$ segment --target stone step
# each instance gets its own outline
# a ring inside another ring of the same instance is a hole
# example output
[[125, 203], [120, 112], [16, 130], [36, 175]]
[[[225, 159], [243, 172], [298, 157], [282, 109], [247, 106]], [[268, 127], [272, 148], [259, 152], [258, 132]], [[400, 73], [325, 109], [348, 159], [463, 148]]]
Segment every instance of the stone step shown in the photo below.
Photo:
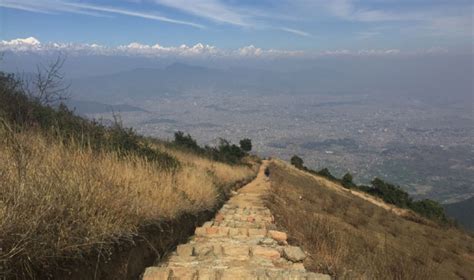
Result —
[[286, 244], [287, 234], [283, 232], [275, 230], [268, 230], [265, 228], [256, 228], [240, 227], [216, 226], [212, 224], [205, 224], [201, 227], [197, 227], [195, 230], [195, 235], [198, 237], [206, 237], [210, 238], [215, 237], [239, 237], [262, 238], [267, 237], [272, 239], [280, 243]]
[[286, 280], [290, 279], [307, 280], [330, 280], [331, 278], [327, 275], [309, 272], [303, 272], [295, 270], [290, 270], [270, 268], [270, 269], [261, 268], [257, 269], [235, 268], [225, 268], [221, 267], [213, 268], [202, 268], [192, 269], [185, 267], [175, 267], [171, 268], [165, 267], [148, 267], [144, 273], [143, 280], [166, 280], [170, 279], [183, 280], [212, 280], [210, 279], [221, 280], [252, 279], [273, 280], [277, 279]]
[[214, 219], [195, 229], [195, 236], [186, 243], [178, 246], [175, 252], [171, 253], [165, 263], [159, 267], [151, 267], [146, 270], [143, 276], [143, 280], [181, 279], [188, 280], [213, 279], [217, 280], [228, 279], [295, 279], [318, 280], [329, 280], [330, 276], [306, 271], [303, 262], [307, 256], [301, 248], [288, 245], [287, 241], [288, 237], [286, 233], [275, 229], [274, 218], [269, 209], [264, 206], [261, 193], [269, 182], [258, 178], [253, 182], [243, 187], [240, 192], [236, 194], [219, 210]]

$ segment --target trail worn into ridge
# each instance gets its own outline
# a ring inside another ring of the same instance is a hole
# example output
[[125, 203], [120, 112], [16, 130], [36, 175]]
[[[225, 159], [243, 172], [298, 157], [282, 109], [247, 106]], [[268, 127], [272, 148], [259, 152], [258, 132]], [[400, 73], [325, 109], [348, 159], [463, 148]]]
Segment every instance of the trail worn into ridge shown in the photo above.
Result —
[[299, 247], [289, 246], [286, 241], [287, 237], [286, 233], [275, 230], [274, 219], [269, 209], [264, 206], [263, 197], [270, 188], [270, 184], [264, 173], [269, 162], [264, 161], [255, 180], [240, 189], [219, 211], [213, 220], [205, 223], [200, 227], [196, 228], [195, 234], [188, 243], [180, 245], [161, 266], [147, 268], [142, 280], [183, 279], [191, 279], [195, 280], [208, 279], [222, 280], [227, 279], [314, 279], [329, 280], [330, 276], [306, 271], [303, 264], [306, 255]]

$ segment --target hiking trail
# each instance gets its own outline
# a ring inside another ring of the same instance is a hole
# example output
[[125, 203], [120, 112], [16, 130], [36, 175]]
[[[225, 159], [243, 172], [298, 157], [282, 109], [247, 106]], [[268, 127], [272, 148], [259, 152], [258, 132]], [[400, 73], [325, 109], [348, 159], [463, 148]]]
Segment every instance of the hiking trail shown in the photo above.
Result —
[[270, 189], [270, 183], [265, 173], [269, 161], [264, 161], [255, 179], [240, 189], [226, 202], [213, 219], [196, 228], [194, 236], [185, 244], [178, 245], [176, 251], [170, 254], [168, 258], [157, 266], [147, 268], [143, 276], [142, 280], [154, 280], [177, 279], [188, 280], [263, 279], [285, 279], [330, 280], [330, 276], [306, 271], [302, 261], [306, 258], [305, 252], [299, 247], [289, 246], [287, 242], [287, 233], [276, 230], [273, 216], [268, 208], [264, 204], [264, 197]]

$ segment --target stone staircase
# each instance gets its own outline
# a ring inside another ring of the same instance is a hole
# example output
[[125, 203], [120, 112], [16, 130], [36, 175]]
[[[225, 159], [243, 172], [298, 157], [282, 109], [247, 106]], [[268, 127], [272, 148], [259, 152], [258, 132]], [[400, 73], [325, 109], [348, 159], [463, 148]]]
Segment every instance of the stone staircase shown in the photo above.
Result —
[[306, 271], [303, 264], [306, 255], [301, 248], [287, 245], [287, 233], [275, 230], [274, 219], [269, 209], [264, 206], [262, 198], [269, 189], [270, 184], [264, 173], [267, 163], [263, 163], [256, 179], [239, 190], [219, 211], [213, 220], [205, 223], [200, 227], [196, 228], [195, 235], [188, 243], [179, 245], [166, 261], [159, 266], [147, 268], [143, 276], [143, 280], [151, 280], [174, 279], [190, 280], [213, 279], [217, 280], [232, 279], [307, 279], [330, 280], [330, 276]]

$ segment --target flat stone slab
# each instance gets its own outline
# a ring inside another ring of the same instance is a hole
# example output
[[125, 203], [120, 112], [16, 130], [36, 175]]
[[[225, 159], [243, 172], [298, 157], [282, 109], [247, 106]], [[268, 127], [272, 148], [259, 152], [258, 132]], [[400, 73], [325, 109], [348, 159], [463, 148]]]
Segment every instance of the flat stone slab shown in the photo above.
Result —
[[284, 257], [290, 261], [294, 262], [298, 262], [302, 261], [306, 258], [306, 254], [304, 252], [300, 247], [292, 246], [286, 246], [288, 247], [284, 247], [283, 250]]

